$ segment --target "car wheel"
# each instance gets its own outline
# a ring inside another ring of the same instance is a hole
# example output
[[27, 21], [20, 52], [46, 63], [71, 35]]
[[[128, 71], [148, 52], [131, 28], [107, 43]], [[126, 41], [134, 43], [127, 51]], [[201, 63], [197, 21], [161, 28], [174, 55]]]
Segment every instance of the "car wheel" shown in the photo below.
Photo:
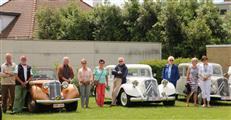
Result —
[[174, 106], [175, 104], [175, 100], [173, 101], [163, 101], [163, 105], [166, 106]]
[[126, 94], [124, 90], [121, 90], [119, 100], [122, 106], [130, 106], [131, 102], [130, 101], [130, 97]]
[[39, 111], [39, 106], [34, 99], [33, 101], [31, 97], [30, 99], [29, 97], [27, 105], [28, 109], [29, 112], [33, 112], [34, 113]]
[[65, 108], [67, 112], [69, 112], [76, 111], [78, 106], [78, 101], [74, 102], [66, 104], [65, 103]]

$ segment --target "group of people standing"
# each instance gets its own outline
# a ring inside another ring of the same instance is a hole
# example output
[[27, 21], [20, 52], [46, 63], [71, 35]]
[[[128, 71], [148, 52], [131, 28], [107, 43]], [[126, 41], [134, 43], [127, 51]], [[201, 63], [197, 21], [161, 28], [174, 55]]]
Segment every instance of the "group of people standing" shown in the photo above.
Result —
[[[7, 110], [7, 107], [15, 113], [21, 112], [24, 106], [25, 102], [25, 98], [28, 91], [27, 90], [28, 83], [32, 80], [32, 68], [27, 63], [27, 56], [20, 56], [20, 62], [17, 66], [13, 61], [12, 57], [13, 58], [12, 54], [8, 53], [5, 56], [5, 62], [1, 66], [1, 70], [0, 75], [3, 79], [1, 80], [2, 94], [2, 100], [3, 102], [2, 107], [4, 114]], [[98, 61], [98, 65], [92, 71], [87, 65], [87, 60], [83, 58], [80, 62], [81, 63], [81, 67], [78, 71], [77, 75], [78, 79], [81, 98], [81, 108], [89, 108], [89, 98], [91, 86], [92, 84], [96, 85], [96, 102], [99, 107], [103, 107], [104, 105], [105, 90], [108, 86], [108, 73], [105, 67], [105, 60], [101, 59]], [[204, 55], [201, 60], [202, 64], [197, 65], [199, 59], [195, 58], [192, 59], [192, 64], [188, 67], [187, 74], [187, 81], [190, 85], [191, 91], [187, 98], [187, 105], [188, 107], [189, 100], [192, 95], [194, 96], [194, 104], [197, 105], [197, 101], [198, 85], [202, 91], [203, 107], [210, 107], [210, 86], [211, 82], [210, 78], [213, 72], [212, 66], [208, 62], [208, 58]], [[112, 102], [110, 106], [115, 106], [117, 102], [116, 100], [119, 90], [120, 86], [126, 82], [126, 77], [128, 73], [128, 69], [125, 64], [125, 61], [123, 57], [118, 57], [118, 64], [112, 72], [114, 76], [113, 88], [112, 93]], [[168, 59], [168, 64], [165, 65], [162, 72], [162, 78], [167, 80], [173, 84], [176, 88], [177, 80], [180, 78], [178, 66], [174, 64], [174, 57], [170, 56]], [[73, 80], [74, 76], [74, 72], [73, 68], [70, 64], [70, 59], [67, 57], [63, 57], [63, 63], [58, 68], [58, 78], [61, 83], [65, 81], [69, 83]]]
[[21, 112], [24, 106], [26, 97], [28, 84], [32, 79], [32, 68], [27, 63], [27, 57], [25, 56], [21, 56], [20, 58], [20, 62], [17, 66], [13, 61], [13, 57], [12, 54], [8, 53], [5, 56], [5, 64], [4, 62], [1, 66], [1, 69], [0, 76], [4, 78], [1, 80], [2, 94], [2, 107], [3, 113], [6, 113], [8, 105], [10, 107], [8, 108], [14, 112], [12, 113], [16, 113]]
[[[81, 98], [81, 107], [84, 108], [89, 108], [89, 100], [90, 90], [93, 83], [96, 87], [96, 102], [99, 107], [104, 107], [105, 90], [108, 86], [108, 73], [106, 69], [105, 68], [105, 60], [101, 59], [98, 62], [98, 66], [96, 66], [93, 70], [93, 71], [88, 67], [87, 66], [87, 60], [83, 58], [80, 62], [81, 63], [81, 67], [78, 71], [77, 75], [79, 83], [80, 94]], [[112, 72], [112, 73], [115, 77], [112, 93], [112, 101], [111, 106], [115, 106], [116, 104], [116, 99], [119, 89], [121, 85], [122, 84], [126, 83], [126, 78], [128, 71], [127, 67], [126, 67], [124, 58], [119, 56], [118, 61], [119, 63]], [[74, 76], [73, 68], [69, 65], [70, 60], [68, 57], [64, 57], [63, 60], [63, 64], [58, 67], [58, 72], [59, 80], [61, 83], [65, 81], [69, 83], [70, 83]]]
[[[213, 69], [211, 65], [208, 63], [208, 59], [207, 56], [202, 56], [201, 61], [203, 63], [199, 64], [198, 63], [198, 59], [196, 58], [192, 58], [191, 63], [187, 70], [187, 81], [186, 83], [190, 85], [190, 91], [187, 96], [187, 102], [186, 106], [189, 106], [189, 101], [191, 97], [193, 95], [194, 105], [197, 106], [198, 98], [198, 90], [201, 89], [202, 95], [203, 103], [202, 107], [210, 107], [210, 97], [211, 77], [213, 73]], [[180, 78], [178, 66], [174, 64], [174, 58], [175, 57], [171, 56], [169, 57], [168, 58], [168, 64], [166, 64], [162, 72], [162, 78], [167, 80], [173, 84], [176, 88], [177, 82], [177, 80]]]
[[[24, 56], [20, 56], [20, 62], [18, 65], [13, 62], [13, 57], [11, 53], [6, 53], [5, 58], [5, 62], [1, 66], [0, 78], [2, 77], [1, 83], [2, 91], [2, 99], [3, 103], [2, 105], [3, 113], [6, 113], [7, 109], [12, 110], [12, 113], [18, 113], [22, 111], [25, 103], [26, 95], [28, 91], [28, 84], [32, 79], [33, 74], [32, 71], [32, 67], [27, 64], [28, 57]], [[99, 107], [103, 107], [104, 105], [105, 90], [108, 86], [108, 73], [104, 66], [106, 60], [100, 59], [97, 66], [92, 71], [87, 65], [87, 60], [83, 58], [80, 62], [81, 63], [81, 67], [78, 71], [77, 75], [78, 79], [81, 98], [81, 108], [89, 108], [89, 98], [91, 86], [93, 83], [96, 87], [96, 102]], [[118, 58], [119, 63], [113, 71], [112, 74], [115, 75], [115, 79], [113, 87], [113, 92], [112, 94], [113, 98], [111, 106], [116, 105], [116, 98], [119, 88], [121, 84], [126, 83], [126, 78], [128, 70], [127, 69], [124, 58], [122, 57]], [[66, 82], [71, 83], [74, 77], [74, 70], [70, 63], [70, 59], [64, 56], [62, 64], [58, 66], [57, 70], [58, 78], [61, 83], [65, 81]]]

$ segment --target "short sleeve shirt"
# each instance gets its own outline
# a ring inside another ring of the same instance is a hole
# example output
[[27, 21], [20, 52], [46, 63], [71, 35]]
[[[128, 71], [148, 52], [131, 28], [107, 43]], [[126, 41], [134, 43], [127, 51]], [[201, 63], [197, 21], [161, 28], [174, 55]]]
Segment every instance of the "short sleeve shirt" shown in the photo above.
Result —
[[103, 84], [106, 83], [106, 77], [108, 74], [107, 70], [105, 69], [101, 70], [101, 69], [98, 68], [100, 67], [96, 67], [93, 71], [93, 73], [95, 80], [100, 81], [98, 82]]
[[[14, 73], [14, 71], [16, 68], [16, 64], [14, 63], [11, 64], [13, 65], [8, 65], [5, 63], [1, 65], [1, 69], [2, 73], [7, 72]], [[13, 76], [9, 77], [6, 77], [2, 79], [1, 84], [4, 85], [14, 85], [15, 83], [15, 77]]]

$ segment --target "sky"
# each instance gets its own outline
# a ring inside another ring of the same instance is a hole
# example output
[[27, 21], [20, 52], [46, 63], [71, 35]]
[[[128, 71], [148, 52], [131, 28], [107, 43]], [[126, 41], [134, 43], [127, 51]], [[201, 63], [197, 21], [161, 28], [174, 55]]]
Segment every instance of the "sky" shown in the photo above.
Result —
[[[109, 0], [110, 2], [111, 3], [116, 5], [120, 5], [119, 6], [125, 3], [123, 2], [126, 0]], [[84, 0], [85, 2], [91, 5], [93, 4], [93, 0]], [[215, 3], [224, 2], [224, 0], [213, 0], [214, 2]], [[143, 0], [139, 0], [141, 1]], [[1, 1], [2, 0], [0, 0], [0, 1]]]
[[4, 4], [6, 2], [10, 0], [0, 0], [0, 5]]

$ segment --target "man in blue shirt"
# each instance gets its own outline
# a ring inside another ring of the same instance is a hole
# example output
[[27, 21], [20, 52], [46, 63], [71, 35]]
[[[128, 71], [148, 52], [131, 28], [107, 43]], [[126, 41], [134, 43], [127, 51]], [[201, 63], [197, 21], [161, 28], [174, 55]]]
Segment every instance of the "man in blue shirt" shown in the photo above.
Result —
[[179, 73], [178, 66], [174, 64], [174, 58], [173, 56], [169, 56], [168, 59], [168, 64], [165, 65], [162, 72], [162, 78], [168, 80], [170, 82], [176, 87], [177, 80], [180, 78]]

